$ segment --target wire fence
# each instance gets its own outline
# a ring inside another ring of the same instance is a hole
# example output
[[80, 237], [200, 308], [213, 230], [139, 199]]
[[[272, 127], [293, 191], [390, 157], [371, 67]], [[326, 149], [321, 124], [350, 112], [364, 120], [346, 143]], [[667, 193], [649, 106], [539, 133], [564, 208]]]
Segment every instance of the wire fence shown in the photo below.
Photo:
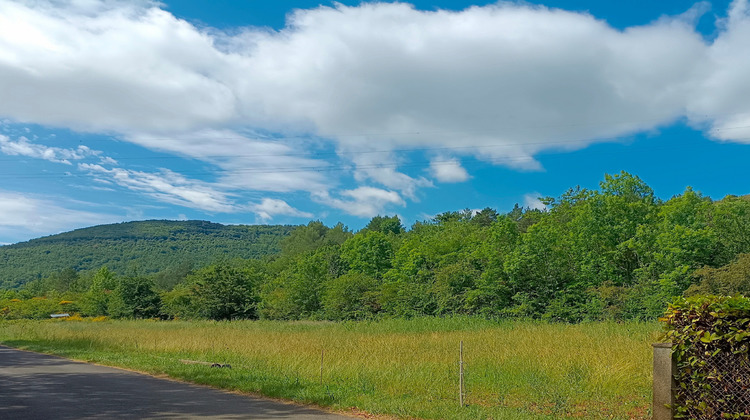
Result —
[[704, 378], [698, 382], [693, 382], [676, 390], [676, 399], [679, 406], [688, 410], [682, 414], [687, 418], [699, 420], [730, 419], [750, 419], [750, 359], [747, 352], [736, 354], [729, 352], [720, 352], [703, 358], [690, 368], [695, 370], [686, 372], [692, 376]]

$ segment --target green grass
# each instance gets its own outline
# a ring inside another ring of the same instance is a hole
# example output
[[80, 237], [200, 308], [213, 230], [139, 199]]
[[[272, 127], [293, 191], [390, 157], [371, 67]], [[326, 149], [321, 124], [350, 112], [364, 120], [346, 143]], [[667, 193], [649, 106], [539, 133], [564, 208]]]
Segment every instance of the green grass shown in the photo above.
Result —
[[[654, 323], [590, 323], [574, 325], [516, 321], [493, 322], [474, 318], [440, 318], [339, 323], [317, 322], [209, 322], [107, 321], [103, 322], [12, 321], [0, 322], [0, 342], [6, 345], [152, 373], [218, 387], [314, 404], [340, 411], [361, 411], [404, 418], [443, 419], [647, 419], [650, 414], [651, 388], [651, 343], [656, 340], [660, 327]], [[458, 352], [460, 340], [464, 340], [464, 356], [468, 407], [458, 407]], [[217, 369], [202, 365], [181, 363], [182, 359], [232, 364], [233, 369]], [[320, 376], [321, 349], [324, 353], [322, 384]]]

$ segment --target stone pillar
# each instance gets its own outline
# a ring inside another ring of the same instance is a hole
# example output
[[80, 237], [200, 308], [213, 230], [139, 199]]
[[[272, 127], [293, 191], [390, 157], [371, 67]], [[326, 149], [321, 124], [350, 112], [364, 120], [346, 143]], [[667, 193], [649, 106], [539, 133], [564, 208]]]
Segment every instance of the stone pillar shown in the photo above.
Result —
[[674, 395], [675, 385], [674, 376], [676, 368], [672, 354], [672, 343], [655, 343], [653, 346], [653, 420], [672, 420], [674, 413], [673, 409], [674, 405]]

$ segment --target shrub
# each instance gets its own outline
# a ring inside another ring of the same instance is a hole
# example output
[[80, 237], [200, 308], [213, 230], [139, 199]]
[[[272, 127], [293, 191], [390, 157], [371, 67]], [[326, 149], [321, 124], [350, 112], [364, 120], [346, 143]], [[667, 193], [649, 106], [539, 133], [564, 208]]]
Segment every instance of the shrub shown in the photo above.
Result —
[[673, 343], [673, 352], [677, 367], [676, 418], [750, 418], [750, 363], [748, 357], [750, 346], [750, 299], [739, 295], [733, 297], [699, 296], [688, 298], [679, 298], [671, 304], [663, 320], [666, 324], [666, 338]]
[[245, 319], [252, 319], [257, 318], [256, 312], [258, 299], [255, 286], [259, 281], [260, 275], [251, 269], [236, 268], [228, 265], [216, 264], [201, 269], [187, 278], [192, 285], [192, 301], [194, 305], [196, 317], [218, 320]]
[[378, 286], [377, 280], [365, 274], [352, 271], [342, 276], [328, 281], [323, 295], [322, 302], [325, 315], [328, 319], [334, 320], [363, 319], [368, 318], [378, 311], [376, 290]]

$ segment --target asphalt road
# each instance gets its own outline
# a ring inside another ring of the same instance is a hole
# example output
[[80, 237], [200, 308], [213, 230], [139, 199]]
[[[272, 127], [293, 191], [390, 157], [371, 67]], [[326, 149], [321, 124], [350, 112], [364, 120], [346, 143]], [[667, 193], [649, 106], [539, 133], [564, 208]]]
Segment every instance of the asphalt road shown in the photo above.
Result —
[[22, 351], [0, 346], [0, 420], [71, 419], [232, 419], [351, 420], [351, 417], [336, 415], [317, 410], [274, 401], [228, 393], [205, 387], [162, 379], [118, 369], [76, 362], [57, 357]]

